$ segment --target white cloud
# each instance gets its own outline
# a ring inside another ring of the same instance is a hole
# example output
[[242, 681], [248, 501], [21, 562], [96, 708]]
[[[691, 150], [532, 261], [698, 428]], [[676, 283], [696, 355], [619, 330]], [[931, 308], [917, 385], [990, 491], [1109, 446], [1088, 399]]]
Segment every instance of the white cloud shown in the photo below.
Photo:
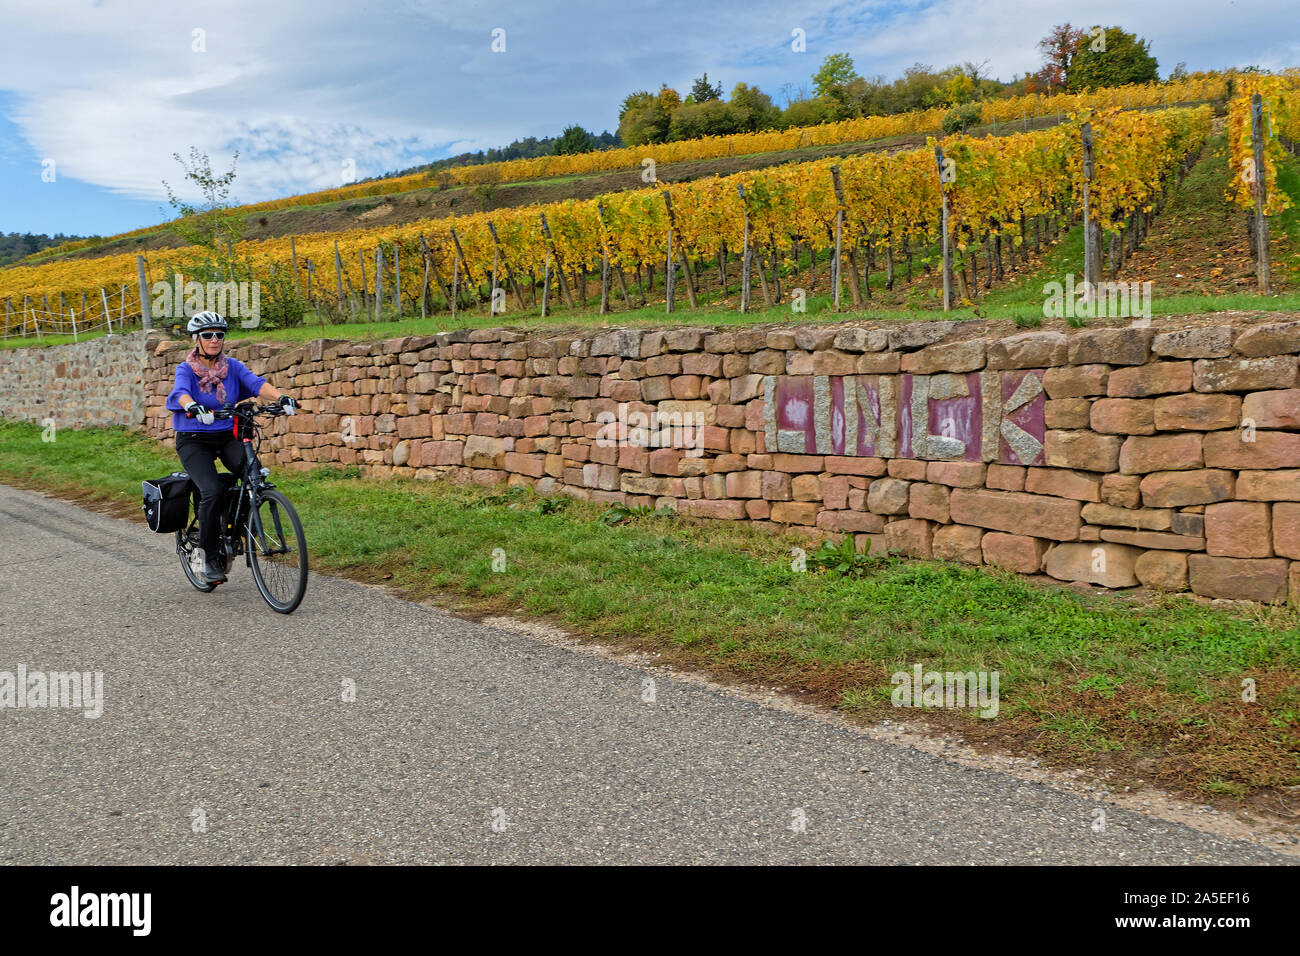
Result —
[[[598, 130], [615, 126], [618, 103], [627, 92], [666, 81], [682, 89], [703, 70], [728, 90], [739, 80], [756, 83], [777, 97], [783, 83], [806, 85], [824, 54], [843, 50], [852, 53], [861, 74], [894, 76], [916, 60], [940, 67], [960, 61], [989, 61], [989, 71], [1005, 79], [1038, 66], [1037, 40], [1058, 22], [1119, 24], [1149, 39], [1165, 73], [1182, 59], [1193, 69], [1252, 63], [1278, 68], [1300, 61], [1291, 0], [1153, 0], [1143, 6], [1108, 0], [1083, 6], [1064, 0], [908, 0], [898, 3], [815, 0], [795, 9], [780, 0], [752, 0], [744, 5], [696, 0], [539, 2], [535, 0], [404, 0], [379, 6], [340, 0], [214, 0], [180, 9], [151, 0], [57, 3], [46, 0], [0, 0], [0, 89], [13, 92], [11, 118], [36, 156], [56, 158], [60, 174], [137, 198], [162, 199], [162, 179], [177, 185], [181, 172], [171, 156], [198, 145], [222, 169], [235, 148], [242, 150], [235, 192], [247, 201], [338, 185], [345, 158], [364, 177], [454, 152], [503, 144], [519, 136], [552, 134], [574, 121]], [[788, 46], [794, 26], [807, 31], [808, 53], [794, 55]], [[489, 48], [493, 27], [506, 29], [507, 53], [494, 55]], [[206, 53], [192, 52], [194, 29], [203, 29]]]

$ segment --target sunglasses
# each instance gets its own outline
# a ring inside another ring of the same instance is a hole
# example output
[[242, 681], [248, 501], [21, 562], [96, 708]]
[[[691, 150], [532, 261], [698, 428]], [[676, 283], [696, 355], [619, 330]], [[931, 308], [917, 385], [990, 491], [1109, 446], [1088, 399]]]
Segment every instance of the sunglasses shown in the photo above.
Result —
[[211, 331], [203, 331], [198, 333], [201, 339], [208, 340], [216, 339], [219, 340], [223, 340], [226, 334], [224, 331], [216, 330]]

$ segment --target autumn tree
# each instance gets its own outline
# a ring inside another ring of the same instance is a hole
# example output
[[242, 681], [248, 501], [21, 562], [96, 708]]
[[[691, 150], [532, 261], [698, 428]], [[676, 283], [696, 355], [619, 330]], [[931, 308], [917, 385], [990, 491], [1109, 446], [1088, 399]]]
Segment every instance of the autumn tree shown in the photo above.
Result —
[[1068, 23], [1055, 26], [1052, 31], [1037, 44], [1044, 57], [1043, 66], [1033, 78], [1048, 92], [1065, 90], [1072, 65], [1080, 44], [1087, 34], [1082, 30], [1074, 28]]
[[1067, 89], [1072, 92], [1107, 87], [1154, 82], [1158, 81], [1158, 62], [1149, 52], [1149, 42], [1117, 27], [1095, 27], [1084, 36], [1071, 63], [1067, 78]]

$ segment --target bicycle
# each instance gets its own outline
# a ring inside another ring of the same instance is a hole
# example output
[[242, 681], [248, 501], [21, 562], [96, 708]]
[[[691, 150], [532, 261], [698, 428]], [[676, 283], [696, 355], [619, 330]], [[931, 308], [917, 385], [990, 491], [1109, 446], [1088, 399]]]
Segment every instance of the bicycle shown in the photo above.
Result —
[[[300, 519], [285, 495], [269, 481], [269, 469], [262, 466], [258, 457], [261, 434], [258, 416], [284, 415], [285, 411], [279, 403], [264, 405], [245, 402], [215, 410], [215, 419], [234, 419], [234, 436], [243, 440], [244, 462], [239, 475], [220, 474], [228, 482], [222, 505], [221, 558], [229, 571], [236, 557], [243, 555], [261, 595], [273, 610], [286, 614], [294, 612], [305, 596], [308, 576], [308, 552]], [[177, 551], [186, 577], [197, 590], [210, 594], [218, 585], [203, 581], [203, 553], [200, 547], [197, 517], [199, 493], [195, 487], [190, 494], [193, 507], [187, 526], [176, 533]]]

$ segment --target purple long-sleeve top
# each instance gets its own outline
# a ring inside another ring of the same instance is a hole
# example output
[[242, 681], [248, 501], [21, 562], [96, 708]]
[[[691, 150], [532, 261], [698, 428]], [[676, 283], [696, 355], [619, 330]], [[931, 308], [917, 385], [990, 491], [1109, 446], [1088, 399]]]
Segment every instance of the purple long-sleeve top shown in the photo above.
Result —
[[216, 432], [229, 431], [234, 427], [231, 419], [220, 419], [207, 426], [194, 419], [187, 419], [178, 399], [181, 394], [188, 394], [198, 403], [214, 410], [226, 404], [234, 405], [243, 400], [257, 396], [266, 380], [250, 371], [244, 364], [227, 355], [229, 369], [224, 382], [226, 394], [226, 402], [219, 401], [215, 389], [207, 392], [201, 388], [196, 375], [186, 362], [182, 361], [176, 371], [174, 388], [168, 396], [165, 404], [166, 408], [173, 411], [173, 427], [175, 432]]

